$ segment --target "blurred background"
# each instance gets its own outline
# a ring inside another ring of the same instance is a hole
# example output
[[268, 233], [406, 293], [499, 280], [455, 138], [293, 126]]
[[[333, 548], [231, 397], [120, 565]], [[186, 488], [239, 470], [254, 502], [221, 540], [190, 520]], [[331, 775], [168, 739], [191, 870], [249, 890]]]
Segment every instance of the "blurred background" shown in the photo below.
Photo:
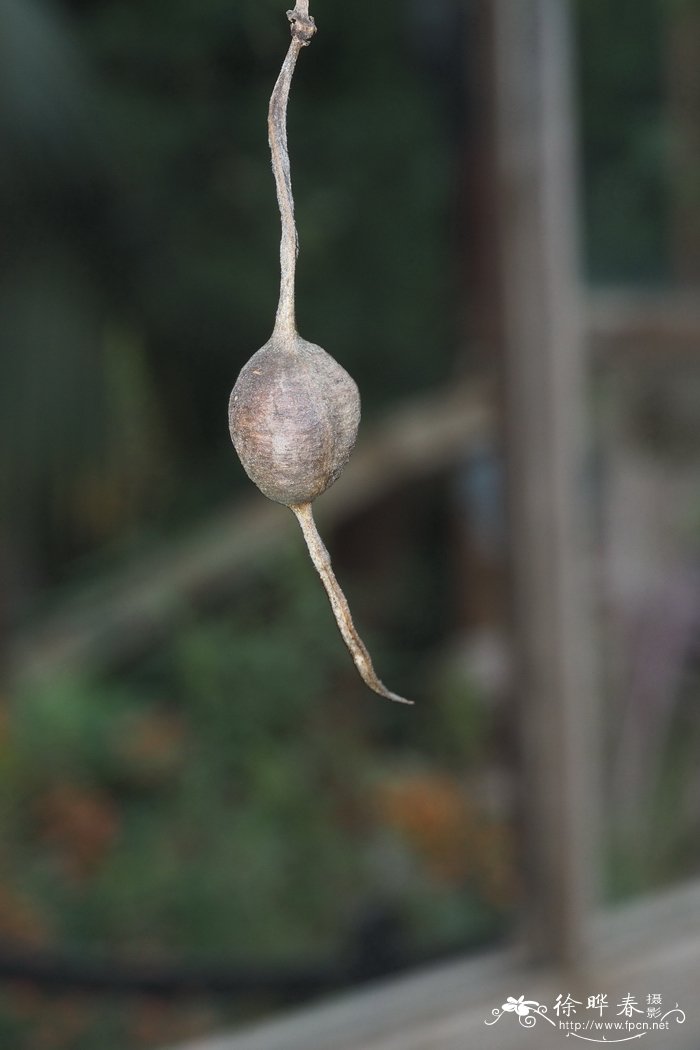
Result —
[[[470, 41], [471, 0], [383, 0], [360, 33], [355, 6], [318, 3], [319, 35], [301, 58], [292, 93], [289, 132], [301, 249], [297, 309], [300, 331], [346, 366], [363, 392], [363, 425], [354, 461], [319, 506], [320, 522], [357, 621], [384, 681], [418, 703], [409, 711], [380, 701], [361, 686], [340, 640], [291, 515], [253, 490], [229, 445], [227, 396], [243, 363], [270, 335], [277, 300], [279, 222], [267, 147], [266, 107], [289, 37], [283, 6], [271, 0], [3, 0], [0, 4], [0, 560], [0, 1043], [16, 1050], [145, 1050], [270, 1015], [282, 1006], [429, 960], [507, 940], [518, 925], [523, 889], [520, 814], [521, 768], [511, 672], [509, 559], [497, 390], [502, 366], [479, 336], [482, 178], [475, 150], [484, 130]], [[599, 737], [608, 801], [600, 862], [605, 900], [621, 900], [684, 880], [700, 871], [700, 661], [700, 304], [700, 7], [694, 2], [579, 0], [575, 7], [582, 248], [590, 338], [587, 494], [602, 702]]]

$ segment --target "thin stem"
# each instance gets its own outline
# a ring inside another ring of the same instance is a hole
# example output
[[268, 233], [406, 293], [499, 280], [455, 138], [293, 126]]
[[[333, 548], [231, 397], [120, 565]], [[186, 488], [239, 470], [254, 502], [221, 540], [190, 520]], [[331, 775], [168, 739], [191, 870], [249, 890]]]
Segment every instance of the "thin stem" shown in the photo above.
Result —
[[408, 704], [412, 702], [388, 690], [376, 675], [370, 656], [354, 625], [347, 601], [333, 571], [329, 554], [318, 532], [313, 516], [311, 504], [305, 503], [290, 507], [300, 524], [309, 553], [326, 591], [340, 632], [358, 671], [365, 684], [376, 693], [393, 701]]
[[298, 251], [298, 239], [294, 216], [294, 203], [292, 191], [290, 163], [287, 141], [287, 109], [292, 79], [301, 48], [309, 44], [316, 30], [314, 19], [308, 14], [309, 0], [297, 0], [294, 10], [286, 12], [291, 24], [292, 40], [270, 99], [268, 119], [268, 131], [282, 230], [280, 249], [280, 263], [281, 269], [280, 294], [274, 331], [295, 332], [295, 276]]

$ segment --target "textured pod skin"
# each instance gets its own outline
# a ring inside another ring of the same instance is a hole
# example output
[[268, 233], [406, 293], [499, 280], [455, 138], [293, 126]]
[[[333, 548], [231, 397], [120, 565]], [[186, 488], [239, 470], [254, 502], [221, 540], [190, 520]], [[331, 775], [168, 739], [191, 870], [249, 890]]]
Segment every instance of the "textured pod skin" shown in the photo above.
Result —
[[229, 427], [233, 443], [247, 475], [268, 498], [288, 506], [310, 503], [330, 486], [340, 475], [354, 447], [360, 418], [360, 396], [354, 380], [326, 351], [295, 334], [274, 335], [244, 366], [233, 389], [229, 404]]

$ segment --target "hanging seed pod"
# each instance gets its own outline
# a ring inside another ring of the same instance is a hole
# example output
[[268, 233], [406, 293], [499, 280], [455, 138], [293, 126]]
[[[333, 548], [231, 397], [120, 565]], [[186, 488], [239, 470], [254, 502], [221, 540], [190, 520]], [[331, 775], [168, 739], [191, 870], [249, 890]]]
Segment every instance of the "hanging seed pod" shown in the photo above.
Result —
[[298, 248], [286, 131], [287, 109], [292, 78], [300, 50], [309, 44], [317, 28], [308, 11], [309, 0], [298, 0], [293, 11], [286, 12], [291, 24], [292, 41], [271, 97], [268, 121], [269, 138], [282, 228], [280, 252], [281, 272], [280, 295], [274, 329], [269, 341], [245, 364], [233, 389], [229, 404], [229, 426], [232, 440], [245, 471], [265, 496], [290, 508], [300, 524], [309, 553], [326, 590], [338, 627], [362, 679], [376, 693], [394, 701], [411, 703], [386, 688], [375, 673], [369, 653], [356, 631], [347, 602], [332, 569], [329, 554], [317, 531], [310, 504], [338, 479], [354, 447], [360, 418], [360, 398], [356, 383], [324, 349], [301, 338], [295, 327], [295, 276]]

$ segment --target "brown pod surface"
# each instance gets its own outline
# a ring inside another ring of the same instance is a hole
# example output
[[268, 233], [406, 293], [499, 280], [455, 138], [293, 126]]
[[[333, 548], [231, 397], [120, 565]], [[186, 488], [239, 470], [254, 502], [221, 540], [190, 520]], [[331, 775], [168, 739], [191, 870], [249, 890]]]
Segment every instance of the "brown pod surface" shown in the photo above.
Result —
[[360, 399], [357, 385], [341, 365], [323, 349], [298, 335], [274, 333], [266, 345], [256, 352], [243, 368], [232, 391], [229, 404], [229, 427], [233, 443], [247, 475], [268, 498], [288, 506], [311, 502], [322, 493], [339, 477], [354, 447], [360, 418]]

